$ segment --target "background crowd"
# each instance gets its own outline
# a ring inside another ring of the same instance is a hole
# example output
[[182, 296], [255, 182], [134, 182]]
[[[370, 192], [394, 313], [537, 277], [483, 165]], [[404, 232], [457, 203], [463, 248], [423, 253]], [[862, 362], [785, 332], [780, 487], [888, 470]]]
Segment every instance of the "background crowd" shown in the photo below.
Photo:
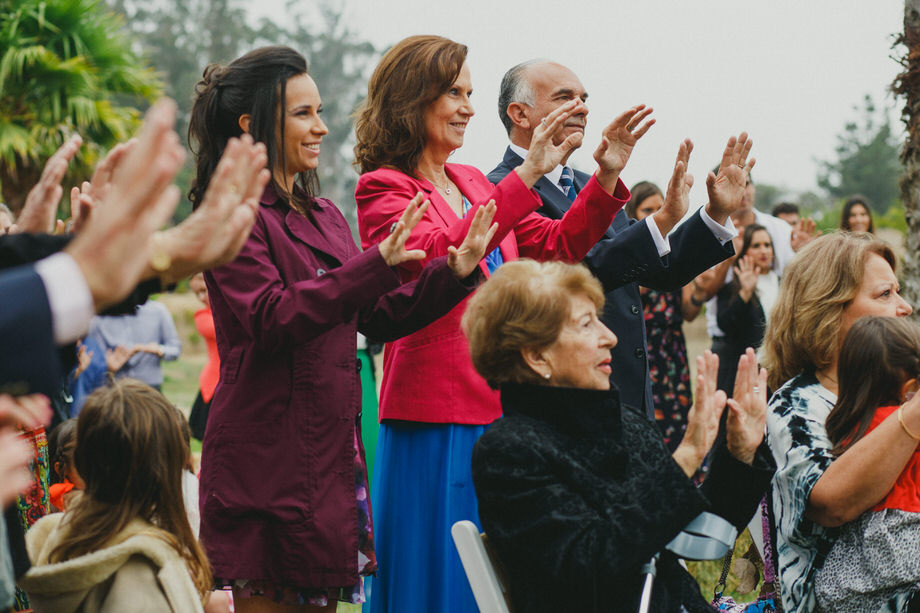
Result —
[[[529, 60], [507, 69], [496, 101], [509, 143], [490, 172], [450, 162], [475, 114], [467, 46], [439, 36], [411, 36], [385, 52], [354, 115], [358, 247], [344, 214], [322, 194], [318, 171], [327, 132], [324, 98], [302, 55], [287, 46], [262, 46], [225, 65], [203, 66], [187, 127], [195, 164], [187, 219], [163, 229], [182, 197], [173, 181], [183, 162], [174, 104], [164, 98], [149, 110], [137, 137], [107, 151], [90, 178], [71, 190], [69, 219], [56, 220], [65, 171], [83, 143], [76, 135], [57, 148], [18, 214], [2, 209], [0, 359], [0, 607], [54, 611], [128, 611], [139, 601], [156, 611], [334, 611], [341, 602], [380, 612], [475, 611], [474, 597], [449, 535], [455, 521], [470, 519], [489, 534], [518, 610], [636, 610], [647, 561], [658, 563], [651, 611], [712, 610], [670, 543], [699, 513], [710, 512], [742, 531], [760, 506], [769, 531], [759, 550], [778, 565], [774, 599], [787, 610], [907, 610], [920, 583], [920, 569], [899, 563], [919, 538], [920, 495], [912, 478], [920, 424], [920, 333], [903, 320], [913, 309], [898, 295], [897, 260], [890, 246], [875, 237], [870, 204], [858, 194], [844, 202], [839, 231], [822, 236], [792, 203], [766, 213], [755, 207], [753, 140], [744, 132], [727, 139], [721, 160], [705, 178], [707, 203], [690, 206], [692, 141], [679, 142], [665, 191], [646, 181], [624, 182], [631, 154], [657, 120], [641, 103], [589, 130], [587, 91], [574, 71], [550, 60]], [[163, 397], [161, 361], [177, 359], [182, 349], [170, 311], [151, 297], [186, 281], [203, 306], [193, 317], [209, 354], [188, 416]], [[359, 338], [384, 344], [377, 429], [364, 415], [373, 410]], [[702, 356], [689, 356], [681, 325], [705, 311], [712, 346]], [[591, 174], [567, 165], [586, 138], [594, 149]], [[199, 478], [189, 436], [202, 440]]]

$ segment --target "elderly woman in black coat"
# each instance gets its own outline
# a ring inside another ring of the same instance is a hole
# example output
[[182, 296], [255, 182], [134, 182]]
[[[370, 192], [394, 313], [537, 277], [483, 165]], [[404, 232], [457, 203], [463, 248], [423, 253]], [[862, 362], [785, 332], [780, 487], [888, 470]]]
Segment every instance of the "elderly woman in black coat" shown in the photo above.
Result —
[[508, 572], [511, 600], [517, 611], [636, 611], [643, 582], [642, 565], [661, 551], [651, 604], [651, 611], [711, 611], [693, 579], [665, 547], [702, 510], [718, 514], [741, 529], [750, 518], [773, 473], [768, 452], [762, 447], [765, 413], [766, 371], [759, 371], [752, 351], [746, 352], [739, 362], [734, 399], [728, 401], [725, 444], [717, 449], [707, 481], [698, 489], [691, 479], [714, 443], [727, 397], [714, 385], [719, 360], [709, 352], [697, 359], [697, 392], [683, 440], [672, 455], [668, 452], [654, 423], [632, 408], [620, 405], [616, 389], [610, 390], [610, 350], [618, 340], [597, 318], [604, 299], [601, 286], [583, 266], [522, 260], [503, 265], [472, 299], [462, 320], [476, 369], [495, 387], [500, 387], [504, 415], [481, 437], [473, 452], [473, 473], [482, 524]]

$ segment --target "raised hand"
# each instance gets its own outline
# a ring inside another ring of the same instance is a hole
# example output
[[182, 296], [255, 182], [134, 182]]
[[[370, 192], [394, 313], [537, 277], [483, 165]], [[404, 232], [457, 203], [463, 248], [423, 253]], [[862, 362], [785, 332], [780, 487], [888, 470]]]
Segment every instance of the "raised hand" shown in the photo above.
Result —
[[556, 108], [542, 120], [540, 124], [535, 126], [527, 155], [523, 163], [515, 170], [527, 187], [531, 187], [545, 174], [551, 171], [565, 159], [572, 150], [580, 146], [584, 135], [578, 132], [571, 134], [557, 146], [553, 141], [555, 135], [563, 129], [565, 121], [585, 104], [580, 100], [574, 99]]
[[481, 260], [486, 254], [486, 250], [498, 228], [498, 223], [492, 223], [497, 207], [494, 200], [490, 200], [487, 205], [477, 209], [467, 234], [459, 248], [452, 246], [448, 246], [448, 265], [458, 279], [464, 279], [474, 271]]
[[675, 164], [667, 189], [662, 208], [655, 212], [652, 216], [662, 236], [666, 236], [683, 217], [689, 208], [689, 193], [694, 181], [693, 176], [687, 173], [690, 154], [694, 146], [690, 139], [686, 139], [680, 144]]
[[119, 345], [113, 348], [107, 349], [106, 354], [106, 360], [107, 370], [111, 373], [117, 373], [138, 350], [137, 347], [129, 348], [125, 346]]
[[248, 237], [257, 214], [260, 198], [270, 177], [267, 166], [267, 155], [264, 144], [255, 142], [247, 133], [240, 138], [229, 140], [198, 208], [179, 225], [157, 234], [158, 246], [168, 254], [170, 265], [162, 276], [167, 282], [173, 282], [227, 262], [234, 258]]
[[76, 261], [91, 292], [97, 311], [120, 300], [134, 287], [147, 269], [150, 258], [149, 240], [152, 233], [169, 219], [179, 201], [180, 191], [171, 183], [182, 164], [185, 153], [173, 128], [176, 112], [175, 104], [166, 98], [154, 104], [148, 112], [136, 144], [114, 172], [112, 187], [81, 233], [65, 249]]
[[707, 213], [721, 225], [729, 215], [740, 207], [750, 171], [754, 167], [756, 159], [748, 158], [753, 142], [744, 131], [737, 137], [730, 137], [723, 153], [718, 175], [712, 172], [708, 174], [706, 183], [709, 200], [707, 207]]
[[672, 456], [689, 478], [696, 472], [715, 441], [719, 428], [719, 422], [726, 403], [726, 396], [724, 392], [716, 389], [719, 358], [707, 349], [704, 354], [697, 357], [697, 384], [693, 405], [688, 413], [687, 426], [682, 440]]
[[124, 143], [120, 143], [111, 149], [108, 153], [98, 164], [90, 181], [85, 181], [78, 187], [73, 187], [70, 194], [71, 210], [70, 226], [69, 231], [76, 233], [82, 229], [89, 219], [97, 204], [104, 201], [111, 186], [115, 170], [126, 155], [136, 143], [136, 138]]
[[594, 158], [598, 165], [597, 180], [608, 193], [613, 193], [620, 173], [627, 163], [633, 149], [638, 141], [649, 129], [655, 123], [655, 119], [649, 119], [642, 123], [654, 110], [641, 104], [629, 109], [612, 121], [603, 131], [601, 141], [594, 153]]
[[756, 287], [757, 281], [761, 272], [759, 267], [754, 264], [753, 256], [746, 255], [738, 260], [735, 267], [736, 269], [735, 273], [738, 279], [740, 285], [739, 296], [746, 302], [750, 301]]
[[794, 252], [796, 252], [803, 247], [822, 234], [821, 230], [816, 230], [816, 223], [810, 218], [802, 218], [793, 226], [790, 241], [791, 246]]
[[420, 191], [410, 201], [406, 209], [401, 216], [399, 221], [394, 224], [389, 236], [378, 245], [378, 249], [388, 266], [395, 267], [404, 262], [424, 259], [426, 255], [425, 251], [420, 249], [406, 250], [405, 245], [414, 227], [422, 218], [429, 205], [429, 201], [424, 199], [424, 194]]
[[54, 230], [58, 204], [63, 194], [61, 183], [66, 173], [70, 162], [76, 154], [82, 144], [82, 138], [78, 135], [74, 135], [65, 142], [47, 161], [38, 183], [30, 190], [16, 224], [11, 228], [9, 232], [47, 233]]
[[729, 452], [737, 459], [747, 464], [752, 464], [757, 450], [763, 439], [765, 431], [766, 413], [767, 370], [762, 368], [758, 369], [757, 359], [753, 349], [748, 348], [739, 360], [732, 399], [727, 400], [729, 411], [726, 422], [726, 441]]
[[94, 353], [86, 347], [79, 339], [77, 342], [77, 365], [74, 372], [73, 378], [76, 379], [80, 377], [91, 364]]

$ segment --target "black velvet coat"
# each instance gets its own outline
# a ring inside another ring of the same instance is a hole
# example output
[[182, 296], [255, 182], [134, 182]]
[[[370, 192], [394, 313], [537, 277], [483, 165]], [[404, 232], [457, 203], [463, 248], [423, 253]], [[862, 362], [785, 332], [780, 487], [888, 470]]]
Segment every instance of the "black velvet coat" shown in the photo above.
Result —
[[[708, 510], [727, 519], [740, 529], [749, 521], [773, 474], [771, 457], [761, 449], [752, 467], [737, 461], [723, 448], [718, 450], [706, 482], [698, 490], [671, 457], [654, 423], [633, 409], [621, 406], [616, 392], [508, 384], [500, 390], [504, 414], [479, 440], [473, 452], [473, 475], [483, 527], [508, 572], [510, 596], [517, 613], [561, 611], [637, 611], [643, 579], [639, 569], [701, 511]], [[679, 612], [681, 603], [690, 612], [711, 610], [692, 577], [681, 567], [673, 554], [664, 550], [659, 561], [651, 611]]]

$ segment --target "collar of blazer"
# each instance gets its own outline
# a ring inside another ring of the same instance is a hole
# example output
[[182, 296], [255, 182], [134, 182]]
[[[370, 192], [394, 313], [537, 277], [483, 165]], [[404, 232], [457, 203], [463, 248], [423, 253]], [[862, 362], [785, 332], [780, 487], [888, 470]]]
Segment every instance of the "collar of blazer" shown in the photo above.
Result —
[[[337, 211], [333, 211], [333, 205], [325, 199], [319, 198], [314, 198], [314, 205], [310, 212], [312, 221], [293, 209], [279, 198], [270, 182], [260, 198], [260, 206], [277, 210], [279, 214], [283, 216], [285, 226], [292, 236], [306, 245], [331, 257], [341, 264], [347, 259], [347, 246], [335, 237], [326, 236], [334, 229], [342, 231]], [[350, 230], [345, 227], [344, 231], [348, 236], [347, 240], [351, 240]], [[323, 234], [321, 228], [325, 229], [327, 235]]]

